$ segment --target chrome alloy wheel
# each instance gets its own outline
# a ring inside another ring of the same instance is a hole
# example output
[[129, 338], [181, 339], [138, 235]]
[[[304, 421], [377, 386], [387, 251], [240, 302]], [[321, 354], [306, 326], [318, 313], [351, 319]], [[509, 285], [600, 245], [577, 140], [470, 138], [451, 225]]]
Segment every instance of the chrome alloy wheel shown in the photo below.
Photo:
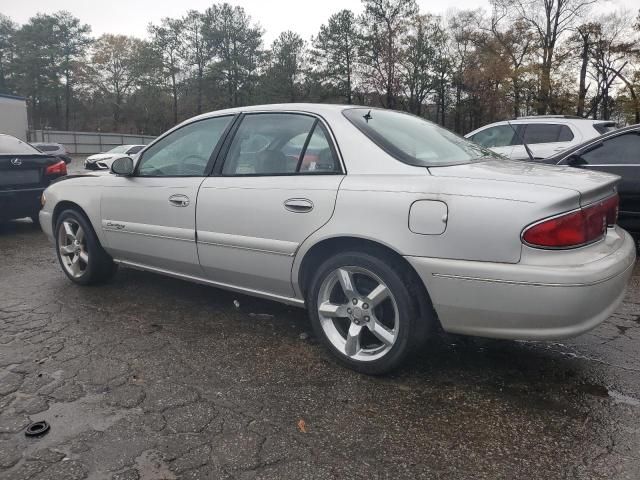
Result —
[[399, 317], [396, 301], [387, 285], [374, 273], [362, 267], [346, 266], [332, 271], [324, 280], [319, 290], [318, 299], [318, 312], [321, 326], [328, 339], [337, 350], [351, 359], [361, 361], [371, 361], [381, 358], [390, 351], [398, 337]]
[[86, 243], [85, 233], [83, 229], [75, 220], [69, 218], [61, 222], [58, 233], [58, 246], [63, 266], [69, 275], [75, 278], [81, 277], [84, 273], [88, 265], [89, 258]]

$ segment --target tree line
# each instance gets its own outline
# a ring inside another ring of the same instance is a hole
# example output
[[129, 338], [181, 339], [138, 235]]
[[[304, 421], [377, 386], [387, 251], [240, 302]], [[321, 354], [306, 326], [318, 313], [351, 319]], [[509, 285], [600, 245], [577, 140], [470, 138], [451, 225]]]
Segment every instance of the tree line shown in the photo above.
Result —
[[596, 0], [491, 0], [491, 9], [459, 10], [441, 17], [420, 11], [415, 0], [362, 0], [362, 14], [346, 10], [333, 13], [310, 40], [292, 31], [281, 32], [269, 46], [265, 46], [263, 28], [242, 7], [217, 2], [203, 12], [191, 10], [179, 18], [165, 18], [158, 24], [149, 24], [147, 38], [108, 34], [93, 38], [90, 26], [66, 11], [36, 15], [20, 26], [0, 13], [0, 92], [26, 96], [31, 128], [40, 128], [158, 134], [184, 119], [206, 111], [253, 104], [288, 102], [354, 103], [410, 111], [462, 133], [497, 120], [532, 114], [561, 114], [615, 120], [621, 123], [640, 123], [640, 12], [614, 12], [595, 18], [591, 10]]

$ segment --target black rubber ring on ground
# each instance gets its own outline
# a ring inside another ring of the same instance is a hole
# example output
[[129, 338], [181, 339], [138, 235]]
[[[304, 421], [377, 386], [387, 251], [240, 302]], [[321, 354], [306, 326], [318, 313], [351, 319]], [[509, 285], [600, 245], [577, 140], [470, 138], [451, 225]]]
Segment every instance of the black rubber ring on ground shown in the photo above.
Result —
[[43, 435], [47, 433], [50, 429], [50, 425], [45, 421], [37, 421], [39, 422], [34, 422], [28, 425], [24, 434], [29, 437], [35, 437]]

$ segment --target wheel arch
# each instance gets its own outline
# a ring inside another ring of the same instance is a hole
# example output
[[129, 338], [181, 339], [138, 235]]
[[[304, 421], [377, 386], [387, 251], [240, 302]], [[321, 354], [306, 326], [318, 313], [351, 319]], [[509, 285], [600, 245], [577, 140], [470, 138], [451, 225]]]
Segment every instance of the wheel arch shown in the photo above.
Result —
[[303, 254], [302, 258], [297, 262], [298, 268], [294, 270], [294, 283], [303, 299], [305, 299], [312, 279], [313, 273], [325, 258], [333, 253], [350, 250], [363, 251], [384, 258], [388, 259], [396, 265], [401, 265], [411, 279], [414, 286], [419, 310], [422, 316], [431, 315], [437, 319], [437, 315], [434, 309], [426, 286], [413, 267], [401, 254], [391, 247], [377, 241], [366, 238], [353, 236], [335, 236], [320, 240], [308, 248]]
[[55, 229], [56, 225], [59, 217], [62, 212], [69, 209], [78, 211], [78, 213], [82, 214], [91, 224], [90, 218], [82, 207], [78, 204], [72, 201], [67, 200], [63, 200], [58, 202], [54, 208], [52, 216], [52, 224]]

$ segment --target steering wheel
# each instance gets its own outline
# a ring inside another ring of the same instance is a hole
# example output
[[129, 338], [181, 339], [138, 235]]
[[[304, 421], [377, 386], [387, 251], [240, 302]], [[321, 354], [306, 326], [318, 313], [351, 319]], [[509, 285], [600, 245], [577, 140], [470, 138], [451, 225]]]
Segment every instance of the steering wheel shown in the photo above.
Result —
[[[205, 167], [208, 162], [208, 159], [200, 155], [196, 154], [191, 154], [184, 158], [181, 165], [182, 174], [187, 174], [202, 175]], [[190, 163], [190, 159], [197, 160]]]

